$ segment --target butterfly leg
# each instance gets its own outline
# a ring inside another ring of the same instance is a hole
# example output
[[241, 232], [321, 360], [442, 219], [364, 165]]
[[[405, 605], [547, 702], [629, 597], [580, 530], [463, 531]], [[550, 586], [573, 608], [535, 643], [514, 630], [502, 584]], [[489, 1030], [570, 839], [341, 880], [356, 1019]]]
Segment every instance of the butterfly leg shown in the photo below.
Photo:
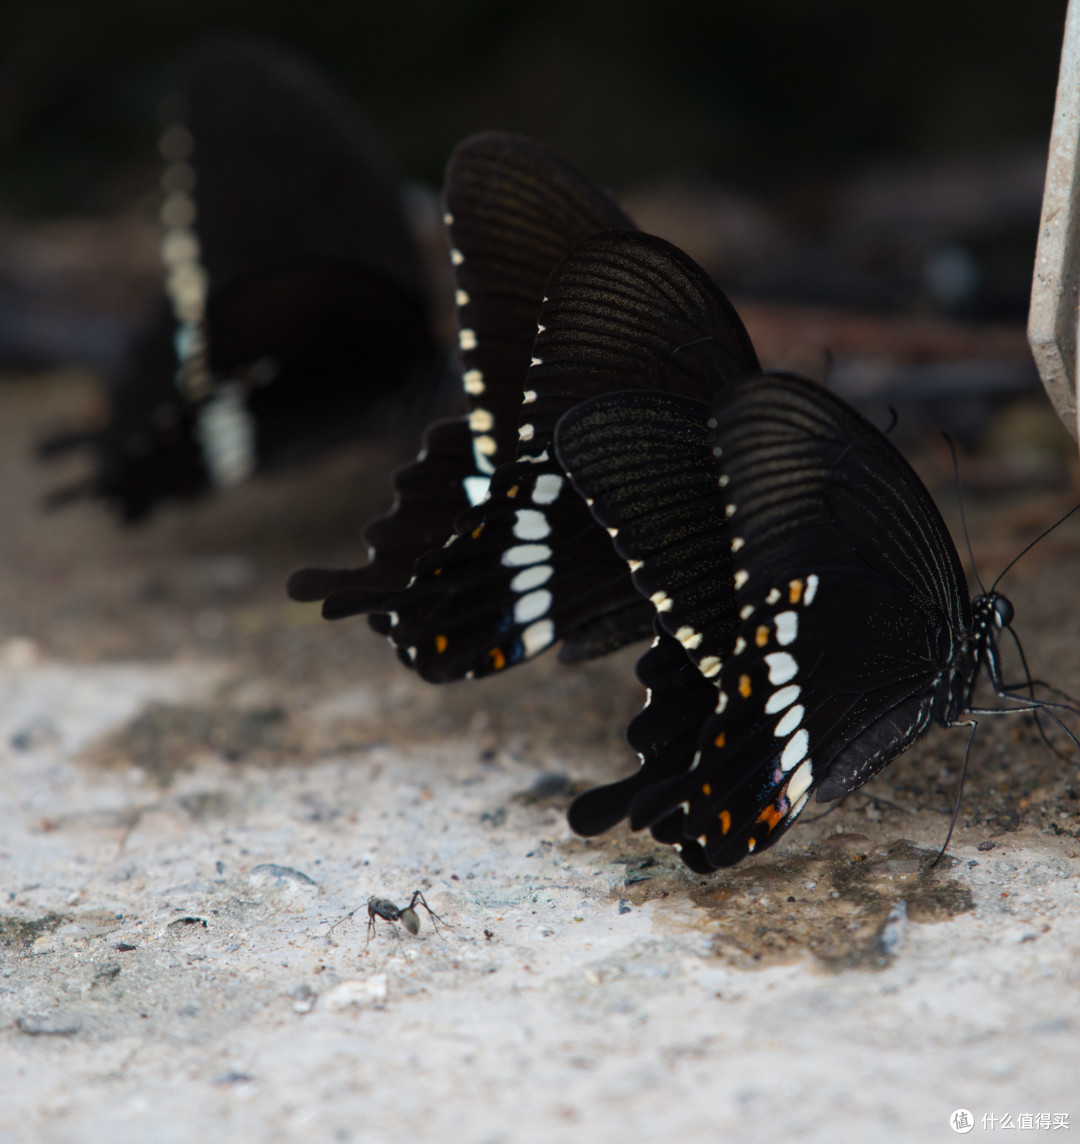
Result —
[[927, 869], [933, 869], [945, 855], [958, 817], [971, 749], [978, 724], [977, 720], [971, 719], [949, 723], [950, 727], [967, 726], [971, 728], [965, 750], [953, 812], [946, 838], [938, 854]]

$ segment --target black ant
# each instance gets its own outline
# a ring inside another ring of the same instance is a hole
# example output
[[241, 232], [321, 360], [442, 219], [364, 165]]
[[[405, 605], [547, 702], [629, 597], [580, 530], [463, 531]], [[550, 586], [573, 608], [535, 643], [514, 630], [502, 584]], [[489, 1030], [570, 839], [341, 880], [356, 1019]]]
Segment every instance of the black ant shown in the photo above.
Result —
[[[381, 918], [388, 922], [396, 934], [394, 923], [399, 921], [410, 934], [417, 935], [420, 928], [420, 919], [415, 907], [419, 904], [424, 908], [430, 917], [433, 928], [438, 932], [438, 922], [444, 920], [430, 909], [421, 890], [415, 890], [407, 907], [399, 907], [390, 900], [373, 896], [368, 899], [367, 906], [368, 920], [366, 946], [374, 935], [377, 918]], [[333, 925], [327, 933], [355, 915], [363, 907], [357, 907]]]

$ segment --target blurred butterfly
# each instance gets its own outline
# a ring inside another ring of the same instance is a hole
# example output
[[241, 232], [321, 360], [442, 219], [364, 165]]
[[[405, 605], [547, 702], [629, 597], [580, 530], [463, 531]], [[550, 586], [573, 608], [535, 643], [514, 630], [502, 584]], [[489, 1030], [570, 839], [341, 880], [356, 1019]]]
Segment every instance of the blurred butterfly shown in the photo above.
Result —
[[[728, 866], [777, 842], [815, 793], [818, 801], [833, 801], [858, 788], [911, 745], [930, 724], [974, 726], [974, 716], [1024, 711], [1074, 710], [1009, 692], [1002, 679], [997, 642], [1014, 617], [1010, 602], [992, 588], [970, 600], [958, 554], [931, 496], [906, 461], [880, 431], [822, 386], [797, 377], [768, 373], [716, 388], [710, 401], [683, 393], [639, 389], [603, 393], [563, 413], [555, 435], [556, 452], [567, 476], [630, 569], [633, 584], [655, 611], [656, 637], [637, 667], [649, 698], [626, 735], [642, 761], [635, 775], [581, 795], [570, 808], [570, 825], [583, 836], [599, 834], [624, 819], [672, 845], [697, 873]], [[684, 254], [631, 235], [603, 237], [567, 257], [549, 284], [536, 351], [550, 370], [583, 377], [593, 344], [611, 358], [637, 350], [640, 318], [662, 279], [666, 310], [689, 316], [669, 356], [657, 355], [656, 369], [680, 362], [706, 386], [727, 350], [715, 337], [715, 296]], [[599, 245], [638, 249], [650, 275], [636, 287], [618, 276], [630, 321], [597, 314], [570, 354], [560, 350], [564, 281], [572, 294], [578, 260], [595, 267]], [[982, 708], [972, 701], [982, 671], [1009, 708]], [[598, 389], [618, 378], [605, 370], [589, 378]]]
[[85, 495], [105, 498], [129, 521], [145, 516], [159, 500], [230, 488], [257, 472], [278, 468], [389, 424], [411, 405], [426, 406], [443, 367], [429, 324], [425, 277], [398, 186], [374, 140], [347, 104], [307, 67], [274, 48], [253, 40], [222, 38], [196, 51], [183, 65], [174, 120], [162, 136], [165, 291], [149, 321], [135, 336], [109, 391], [109, 420], [101, 430], [60, 434], [41, 445], [46, 456], [83, 445], [97, 451], [97, 474], [52, 496], [54, 504]]
[[[569, 663], [608, 652], [651, 633], [651, 609], [635, 590], [622, 560], [565, 480], [553, 449], [553, 430], [562, 413], [597, 393], [639, 385], [708, 398], [725, 382], [759, 370], [753, 347], [733, 307], [698, 267], [686, 265], [695, 286], [673, 293], [667, 280], [668, 243], [638, 234], [610, 197], [554, 153], [521, 137], [487, 132], [459, 144], [448, 165], [444, 197], [457, 292], [464, 388], [471, 407], [466, 419], [435, 424], [416, 463], [397, 474], [398, 503], [393, 513], [368, 529], [372, 563], [356, 570], [304, 570], [293, 575], [288, 591], [296, 599], [323, 599], [327, 619], [367, 612], [375, 629], [389, 636], [403, 661], [433, 683], [484, 676], [529, 659], [561, 639], [560, 659]], [[539, 315], [551, 274], [572, 249], [572, 270], [560, 275], [555, 330]], [[699, 319], [705, 321], [713, 352], [701, 369], [686, 342], [698, 337]], [[709, 296], [707, 314], [684, 314], [682, 301], [696, 292]], [[617, 345], [593, 333], [607, 326], [633, 333]], [[651, 259], [664, 271], [653, 275]]]

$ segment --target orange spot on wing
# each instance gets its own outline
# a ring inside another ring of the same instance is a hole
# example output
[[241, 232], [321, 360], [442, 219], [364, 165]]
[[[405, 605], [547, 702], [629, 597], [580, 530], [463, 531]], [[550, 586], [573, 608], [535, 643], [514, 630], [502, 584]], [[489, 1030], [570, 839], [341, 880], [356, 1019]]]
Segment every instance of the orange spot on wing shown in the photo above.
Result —
[[500, 670], [504, 668], [506, 663], [505, 655], [501, 649], [496, 647], [489, 650], [488, 654], [493, 663], [495, 670]]
[[448, 645], [448, 641], [445, 635], [440, 634], [435, 636], [435, 647], [437, 654], [443, 653]]
[[744, 674], [739, 677], [738, 690], [740, 695], [744, 698], [748, 698], [752, 691], [750, 679], [748, 675]]
[[755, 634], [755, 642], [757, 647], [764, 647], [768, 642], [770, 631], [768, 625], [758, 625]]
[[802, 596], [804, 586], [802, 580], [796, 579], [789, 582], [789, 602], [792, 604], [798, 604]]
[[482, 522], [471, 534], [471, 539], [478, 539], [484, 527]]
[[782, 811], [775, 804], [770, 804], [762, 811], [757, 820], [759, 822], [765, 823], [770, 833], [782, 819], [784, 816]]
[[718, 748], [724, 747], [726, 742], [726, 736], [725, 732], [721, 732], [714, 738], [714, 746]]
[[506, 496], [511, 499], [515, 497], [518, 493], [519, 489], [519, 485], [514, 485], [506, 492]]
[[706, 796], [710, 796], [712, 792], [711, 784], [705, 782], [702, 787], [702, 791]]
[[719, 813], [719, 819], [722, 833], [726, 835], [730, 829], [731, 823], [731, 816], [729, 811], [724, 810]]

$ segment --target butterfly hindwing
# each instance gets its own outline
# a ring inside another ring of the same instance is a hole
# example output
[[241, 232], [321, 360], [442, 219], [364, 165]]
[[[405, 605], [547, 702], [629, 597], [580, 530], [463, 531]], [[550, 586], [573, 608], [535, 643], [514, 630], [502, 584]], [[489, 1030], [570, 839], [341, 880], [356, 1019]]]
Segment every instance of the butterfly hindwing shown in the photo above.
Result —
[[[693, 754], [678, 713], [705, 707], [677, 673], [660, 680], [627, 736], [644, 747], [639, 775], [612, 790], [613, 813], [603, 816], [600, 792], [586, 794], [592, 821], [606, 821], [623, 809], [634, 828], [650, 827], [659, 839], [678, 845], [694, 870], [728, 865], [778, 839], [816, 788], [819, 798], [834, 798], [858, 786], [908, 746], [940, 709], [949, 688], [941, 682], [959, 653], [953, 633], [970, 631], [970, 612], [956, 551], [932, 500], [907, 464], [879, 431], [826, 391], [802, 379], [767, 375], [722, 389], [710, 410], [684, 402], [685, 415], [705, 423], [682, 434], [683, 467], [712, 458], [711, 504], [686, 503], [681, 518], [657, 494], [672, 480], [642, 451], [645, 429], [672, 426], [672, 398], [651, 392], [617, 394], [594, 400], [568, 414], [559, 428], [560, 453], [601, 524], [618, 529], [613, 543], [632, 562], [636, 582], [650, 566], [652, 535], [666, 537], [670, 551], [679, 552], [690, 520], [729, 549], [714, 562], [718, 579], [733, 592], [727, 611], [691, 603], [694, 582], [652, 595], [660, 624], [686, 647], [689, 658], [714, 687], [714, 708], [703, 714]], [[642, 478], [629, 494], [590, 477], [590, 464], [609, 477], [620, 442], [642, 454]], [[616, 437], [590, 445], [590, 430], [619, 425]], [[664, 710], [672, 712], [671, 734], [665, 734]]]

